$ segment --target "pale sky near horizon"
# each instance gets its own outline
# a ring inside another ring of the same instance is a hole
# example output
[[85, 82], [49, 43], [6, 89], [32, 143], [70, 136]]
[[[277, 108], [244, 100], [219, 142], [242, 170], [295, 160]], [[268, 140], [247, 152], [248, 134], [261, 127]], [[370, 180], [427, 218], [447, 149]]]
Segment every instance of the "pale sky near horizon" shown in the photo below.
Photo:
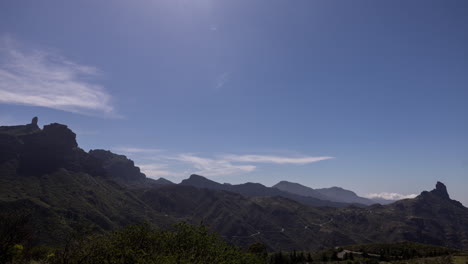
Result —
[[0, 2], [0, 125], [25, 124], [38, 115], [40, 125], [57, 122], [66, 124], [77, 133], [80, 146], [86, 150], [101, 148], [127, 155], [151, 178], [163, 177], [178, 183], [192, 173], [198, 173], [216, 181], [233, 183], [258, 182], [270, 186], [281, 180], [297, 182], [314, 188], [336, 186], [352, 190], [363, 196], [370, 194], [399, 197], [433, 189], [437, 180], [446, 184], [452, 197], [468, 206], [468, 26], [468, 1], [460, 0], [369, 1], [307, 0], [153, 0], [123, 1], [4, 0]]

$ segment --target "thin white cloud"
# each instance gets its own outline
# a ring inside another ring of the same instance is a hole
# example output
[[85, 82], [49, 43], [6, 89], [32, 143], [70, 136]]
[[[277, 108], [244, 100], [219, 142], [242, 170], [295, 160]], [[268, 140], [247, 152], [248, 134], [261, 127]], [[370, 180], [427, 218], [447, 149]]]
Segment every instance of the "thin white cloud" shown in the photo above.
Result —
[[144, 148], [126, 147], [117, 147], [112, 149], [118, 152], [120, 152], [136, 154], [144, 154], [161, 152], [164, 150], [152, 148]]
[[[142, 161], [147, 161], [141, 167], [145, 174], [153, 177], [170, 176], [176, 177], [183, 176], [193, 173], [211, 177], [230, 175], [238, 175], [255, 171], [257, 168], [256, 163], [262, 163], [296, 165], [308, 164], [324, 160], [333, 159], [333, 157], [325, 156], [300, 156], [300, 157], [265, 155], [239, 155], [227, 154], [214, 157], [205, 157], [191, 153], [180, 153], [172, 155], [161, 155], [162, 150], [154, 148], [146, 148], [130, 147], [119, 147], [113, 148], [114, 151], [121, 152], [133, 155]], [[173, 172], [171, 168], [184, 168], [185, 172], [182, 174], [177, 172]], [[161, 168], [161, 163], [166, 164]], [[167, 169], [170, 164], [171, 170]]]
[[168, 158], [191, 164], [195, 168], [199, 171], [194, 172], [206, 176], [216, 176], [236, 174], [251, 172], [255, 170], [257, 166], [251, 165], [236, 165], [226, 160], [218, 159], [213, 159], [200, 157], [190, 154], [181, 154], [175, 157], [170, 157]]
[[381, 193], [371, 193], [366, 195], [365, 197], [372, 199], [377, 198], [388, 200], [398, 200], [412, 198], [414, 198], [418, 195], [416, 194], [411, 194], [407, 195], [396, 193], [383, 192]]
[[137, 165], [140, 169], [146, 176], [150, 178], [171, 177], [184, 177], [188, 175], [188, 173], [186, 172], [176, 172], [168, 170], [168, 166], [164, 164], [145, 164], [141, 165]]
[[286, 157], [280, 156], [258, 155], [227, 155], [223, 157], [227, 160], [234, 162], [240, 162], [263, 163], [287, 164], [306, 164], [331, 159], [335, 157], [324, 156], [314, 157], [310, 156], [302, 157]]
[[224, 74], [219, 75], [217, 79], [216, 80], [215, 88], [216, 90], [220, 89], [225, 86], [225, 85], [229, 80], [230, 74], [227, 72], [222, 73]]
[[111, 97], [101, 85], [95, 83], [91, 80], [99, 75], [99, 70], [94, 67], [79, 64], [50, 51], [26, 49], [17, 42], [8, 37], [2, 36], [0, 40], [0, 103], [39, 106], [77, 113], [90, 114], [103, 113], [110, 116], [114, 115], [114, 109], [111, 103]]

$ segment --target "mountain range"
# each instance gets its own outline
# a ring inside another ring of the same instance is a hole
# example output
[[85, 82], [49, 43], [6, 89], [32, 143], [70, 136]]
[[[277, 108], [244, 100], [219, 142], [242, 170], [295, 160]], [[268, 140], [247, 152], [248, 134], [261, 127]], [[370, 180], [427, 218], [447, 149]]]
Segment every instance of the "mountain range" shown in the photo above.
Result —
[[[384, 204], [389, 204], [396, 201], [381, 199], [377, 200], [364, 198], [349, 190], [338, 187], [315, 189], [296, 183], [286, 181], [282, 181], [271, 187], [265, 186], [259, 183], [247, 183], [234, 185], [226, 183], [222, 184], [208, 179], [200, 175], [192, 174], [189, 178], [182, 181], [179, 185], [186, 185], [215, 190], [223, 190], [238, 193], [248, 197], [269, 196], [279, 196], [303, 203], [308, 205], [317, 206], [345, 207], [351, 204], [358, 206], [372, 205], [377, 203]], [[175, 184], [163, 178], [157, 180], [159, 184]]]
[[54, 123], [39, 129], [36, 118], [30, 125], [0, 127], [0, 219], [6, 219], [12, 216], [23, 216], [24, 229], [31, 230], [31, 243], [50, 245], [61, 244], [68, 233], [85, 228], [91, 229], [95, 232], [106, 232], [133, 223], [150, 222], [163, 228], [182, 221], [196, 224], [203, 223], [230, 242], [242, 246], [261, 241], [271, 250], [310, 250], [348, 244], [405, 241], [426, 243], [456, 248], [468, 248], [468, 209], [458, 202], [450, 198], [446, 186], [438, 181], [433, 191], [424, 191], [414, 199], [405, 199], [386, 205], [377, 204], [352, 192], [336, 187], [321, 189], [314, 189], [295, 183], [281, 182], [270, 188], [255, 182], [235, 185], [217, 183], [198, 175], [192, 175], [178, 185], [164, 179], [154, 180], [146, 177], [134, 163], [126, 157], [104, 150], [91, 150], [87, 152], [78, 147], [75, 134], [65, 125]]

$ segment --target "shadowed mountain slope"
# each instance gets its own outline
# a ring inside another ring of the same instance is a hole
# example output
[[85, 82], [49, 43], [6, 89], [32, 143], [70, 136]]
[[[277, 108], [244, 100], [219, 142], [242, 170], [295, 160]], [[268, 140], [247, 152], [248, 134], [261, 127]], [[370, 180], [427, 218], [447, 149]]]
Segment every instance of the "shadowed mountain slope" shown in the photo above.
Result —
[[134, 164], [124, 156], [101, 150], [93, 150], [88, 153], [79, 148], [73, 132], [62, 124], [50, 124], [41, 129], [31, 125], [0, 128], [0, 219], [22, 211], [28, 218], [26, 225], [28, 230], [32, 230], [31, 243], [44, 244], [61, 244], [70, 232], [90, 228], [97, 232], [105, 232], [132, 223], [150, 222], [163, 227], [182, 221], [198, 224], [202, 222], [231, 242], [244, 246], [256, 241], [265, 243], [272, 250], [310, 250], [346, 244], [409, 241], [468, 249], [468, 209], [458, 202], [450, 199], [446, 186], [439, 182], [433, 191], [424, 191], [416, 198], [403, 200], [384, 206], [378, 204], [367, 207], [348, 206], [339, 208], [327, 206], [327, 201], [293, 194], [253, 183], [234, 185], [220, 184], [194, 174], [181, 184], [171, 184], [163, 180], [153, 180], [146, 178]]
[[357, 204], [370, 205], [377, 202], [366, 198], [360, 197], [353, 192], [339, 187], [335, 187], [318, 189], [313, 189], [309, 187], [296, 183], [285, 181], [281, 181], [272, 187], [283, 191], [303, 196], [312, 197], [324, 200], [343, 203], [353, 203]]
[[327, 200], [323, 200], [312, 197], [303, 196], [292, 193], [282, 191], [276, 188], [267, 187], [261, 184], [257, 183], [247, 183], [235, 185], [227, 184], [221, 184], [210, 180], [204, 177], [199, 175], [193, 174], [189, 178], [182, 181], [179, 185], [188, 185], [193, 186], [199, 188], [203, 188], [215, 190], [223, 190], [241, 194], [245, 196], [251, 197], [255, 197], [268, 196], [273, 197], [277, 196], [282, 197], [296, 201], [307, 205], [316, 206], [345, 207], [351, 204], [334, 202]]

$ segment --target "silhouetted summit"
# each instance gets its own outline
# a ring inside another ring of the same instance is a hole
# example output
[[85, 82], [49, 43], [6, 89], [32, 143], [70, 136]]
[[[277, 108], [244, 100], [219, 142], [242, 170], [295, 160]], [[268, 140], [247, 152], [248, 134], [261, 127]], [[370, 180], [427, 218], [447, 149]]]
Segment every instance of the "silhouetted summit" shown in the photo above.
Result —
[[[162, 226], [183, 220], [193, 223], [202, 222], [239, 246], [246, 246], [253, 235], [272, 249], [314, 249], [346, 244], [400, 241], [412, 241], [468, 249], [468, 209], [458, 202], [450, 199], [445, 184], [438, 182], [434, 190], [422, 192], [417, 198], [400, 200], [390, 205], [352, 206], [348, 203], [339, 203], [296, 194], [265, 186], [259, 183], [221, 184], [194, 173], [180, 184], [171, 184], [166, 180], [148, 179], [132, 161], [126, 157], [104, 150], [93, 150], [88, 153], [78, 147], [75, 134], [65, 125], [53, 123], [40, 130], [34, 118], [31, 124], [20, 126], [0, 127], [0, 212], [26, 210], [33, 214], [29, 228], [42, 231], [34, 235], [36, 241], [47, 243], [61, 241], [65, 232], [78, 224], [95, 226], [97, 230], [109, 230], [137, 222], [150, 221]], [[312, 193], [310, 188], [293, 183], [281, 182], [295, 191], [303, 191], [305, 195]], [[350, 198], [356, 198], [354, 193], [340, 188], [327, 188], [329, 193], [348, 194]]]
[[0, 126], [0, 133], [4, 134], [8, 134], [18, 136], [26, 134], [28, 134], [40, 131], [40, 129], [38, 126], [38, 118], [34, 117], [31, 122], [30, 124], [13, 126]]
[[366, 198], [360, 197], [353, 192], [339, 187], [324, 188], [318, 189], [313, 189], [309, 187], [296, 183], [285, 181], [281, 181], [272, 187], [283, 191], [303, 196], [312, 197], [323, 200], [327, 200], [336, 202], [347, 203], [353, 203], [357, 204], [370, 205], [376, 203], [376, 202]]
[[102, 162], [102, 166], [106, 172], [106, 175], [113, 178], [127, 183], [135, 181], [140, 181], [145, 179], [146, 177], [140, 170], [139, 168], [135, 166], [134, 162], [123, 155], [114, 154], [110, 151], [97, 149], [99, 150], [90, 150], [89, 155], [101, 161]]
[[65, 125], [56, 123], [45, 125], [42, 130], [37, 126], [38, 118], [34, 117], [29, 125], [7, 126], [0, 127], [0, 162], [11, 160], [17, 160], [19, 164], [18, 169], [19, 174], [40, 175], [47, 173], [51, 173], [61, 168], [75, 172], [84, 172], [91, 175], [110, 178], [122, 184], [143, 186], [157, 184], [140, 172], [139, 168], [135, 166], [133, 161], [122, 155], [118, 155], [109, 151], [101, 150], [92, 150], [88, 153], [79, 148], [76, 139], [76, 134]]
[[34, 126], [38, 127], [38, 117], [34, 117], [31, 122], [31, 125]]
[[304, 196], [280, 190], [280, 189], [272, 187], [267, 187], [259, 183], [255, 183], [249, 182], [241, 184], [222, 184], [208, 179], [202, 176], [196, 174], [192, 174], [188, 179], [183, 180], [180, 184], [193, 186], [198, 188], [202, 188], [216, 190], [223, 190], [231, 192], [238, 193], [245, 196], [252, 197], [260, 197], [264, 196], [273, 197], [275, 196], [282, 197], [296, 201], [304, 204], [316, 206], [345, 207], [351, 204], [347, 203], [343, 203], [326, 200], [308, 196]]
[[445, 198], [450, 199], [446, 186], [441, 182], [438, 181], [436, 185], [436, 188], [433, 190], [431, 192], [440, 196], [441, 197]]

